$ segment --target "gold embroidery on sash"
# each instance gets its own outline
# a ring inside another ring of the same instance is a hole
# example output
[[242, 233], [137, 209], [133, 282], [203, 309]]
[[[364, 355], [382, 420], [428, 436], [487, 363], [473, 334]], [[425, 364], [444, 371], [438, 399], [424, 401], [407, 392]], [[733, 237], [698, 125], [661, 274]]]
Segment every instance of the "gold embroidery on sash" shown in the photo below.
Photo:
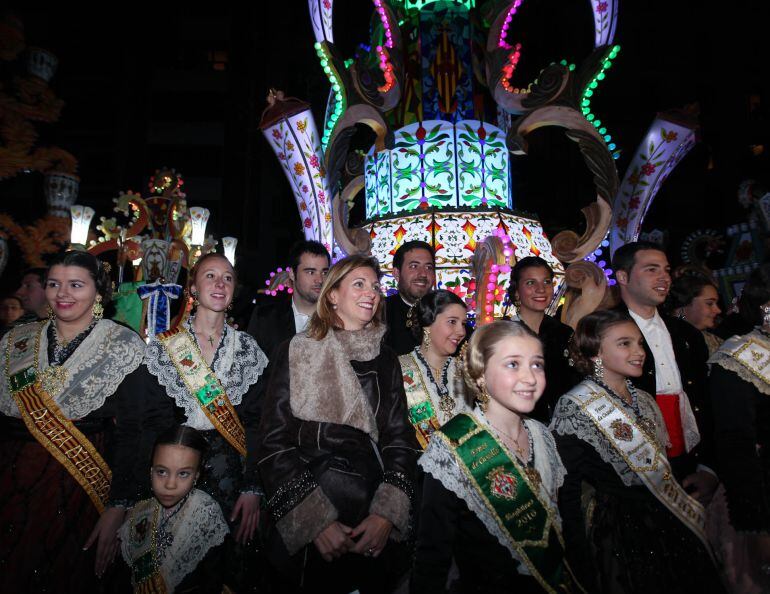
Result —
[[212, 370], [206, 363], [195, 341], [186, 329], [179, 327], [157, 335], [157, 338], [166, 351], [189, 392], [197, 401], [205, 415], [217, 430], [242, 456], [246, 456], [246, 440], [244, 428], [221, 383]]
[[[14, 389], [15, 382], [11, 380], [10, 364], [12, 356], [11, 350], [15, 347], [12, 329], [8, 337], [8, 345], [6, 355], [6, 380], [11, 388], [11, 394], [21, 414], [21, 418], [32, 435], [70, 474], [86, 492], [96, 508], [101, 514], [108, 499], [112, 475], [110, 468], [92, 444], [61, 411], [50, 395], [37, 380]], [[42, 323], [38, 330], [32, 368], [33, 372], [37, 370], [40, 336]], [[34, 374], [28, 375], [29, 368], [13, 374], [23, 376], [25, 381], [34, 379]]]

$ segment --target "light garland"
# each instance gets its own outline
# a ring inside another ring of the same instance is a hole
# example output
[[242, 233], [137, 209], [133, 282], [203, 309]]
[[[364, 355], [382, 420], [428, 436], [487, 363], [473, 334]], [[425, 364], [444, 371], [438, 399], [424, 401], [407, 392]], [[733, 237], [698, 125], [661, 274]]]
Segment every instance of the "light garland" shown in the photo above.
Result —
[[581, 111], [588, 121], [592, 123], [604, 140], [614, 159], [616, 159], [620, 156], [620, 152], [617, 148], [616, 144], [612, 142], [612, 137], [607, 132], [606, 127], [602, 126], [601, 120], [597, 119], [595, 115], [591, 110], [591, 101], [595, 91], [598, 87], [600, 82], [606, 77], [606, 71], [611, 67], [613, 62], [621, 48], [618, 44], [609, 49], [606, 55], [601, 68], [592, 80], [588, 83], [583, 91], [581, 99]]
[[[512, 46], [506, 42], [507, 33], [514, 15], [517, 11], [523, 0], [515, 0], [514, 4], [509, 9], [499, 35], [498, 42], [498, 47], [505, 49], [512, 49]], [[520, 47], [521, 44], [516, 44]]]
[[328, 114], [322, 136], [321, 143], [323, 148], [325, 149], [337, 122], [346, 108], [346, 99], [343, 89], [344, 87], [341, 81], [339, 74], [334, 67], [332, 58], [325, 43], [316, 42], [314, 46], [318, 55], [322, 69], [329, 79], [334, 97], [333, 111]]

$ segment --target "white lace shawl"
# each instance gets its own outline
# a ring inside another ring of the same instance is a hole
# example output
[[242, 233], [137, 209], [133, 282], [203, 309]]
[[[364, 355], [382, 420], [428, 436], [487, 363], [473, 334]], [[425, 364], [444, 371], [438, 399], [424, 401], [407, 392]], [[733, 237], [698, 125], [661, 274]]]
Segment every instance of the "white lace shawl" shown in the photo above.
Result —
[[[618, 451], [581, 408], [577, 396], [592, 393], [606, 393], [601, 387], [586, 379], [559, 399], [551, 423], [551, 430], [560, 435], [573, 435], [593, 447], [604, 462], [611, 465], [625, 486], [643, 486], [644, 484], [637, 474], [632, 470]], [[638, 406], [641, 416], [654, 424], [658, 446], [664, 448], [669, 445], [668, 433], [661, 413], [654, 399], [646, 392], [636, 389]], [[620, 399], [613, 398], [613, 401], [633, 419], [638, 418], [632, 407]]]
[[[221, 342], [213, 362], [213, 371], [221, 383], [230, 401], [234, 406], [241, 404], [243, 396], [252, 385], [256, 383], [266, 367], [268, 362], [267, 357], [258, 345], [255, 339], [248, 334], [225, 325]], [[166, 391], [185, 412], [186, 418], [185, 424], [199, 430], [212, 430], [214, 427], [201, 408], [199, 401], [191, 394], [165, 349], [154, 336], [147, 346], [144, 361], [148, 371], [155, 376]], [[186, 328], [189, 332], [191, 321], [187, 320]]]
[[429, 379], [427, 368], [413, 352], [401, 356], [411, 358], [417, 366], [421, 373], [433, 408], [436, 414], [439, 425], [443, 425], [456, 415], [462, 413], [470, 413], [471, 409], [467, 405], [464, 398], [464, 386], [462, 386], [462, 376], [458, 372], [458, 358], [452, 357], [447, 372], [447, 386], [450, 395], [455, 401], [454, 409], [448, 414], [441, 410], [439, 404], [441, 398], [436, 386]]
[[[426, 471], [441, 482], [444, 487], [458, 496], [481, 521], [489, 533], [495, 537], [510, 553], [518, 563], [517, 571], [524, 575], [530, 575], [527, 565], [509, 543], [505, 532], [490, 512], [484, 500], [475, 487], [472, 481], [461, 468], [452, 450], [440, 439], [432, 439], [417, 463]], [[558, 454], [554, 440], [546, 427], [535, 420], [527, 419], [524, 422], [532, 438], [534, 454], [534, 465], [541, 478], [539, 493], [542, 499], [550, 503], [556, 526], [561, 530], [561, 519], [557, 505], [558, 490], [564, 482], [566, 471]], [[479, 423], [489, 426], [482, 415], [476, 410], [473, 415]]]
[[[100, 408], [109, 396], [115, 393], [123, 379], [141, 365], [145, 346], [140, 337], [133, 331], [110, 320], [100, 320], [62, 366], [67, 371], [65, 380], [60, 389], [51, 395], [67, 419], [77, 420]], [[11, 395], [7, 379], [0, 383], [0, 413], [17, 418], [21, 417], [19, 410]], [[38, 372], [49, 368], [47, 330], [51, 322], [47, 322], [42, 326], [39, 350]], [[4, 357], [8, 346], [8, 333], [0, 344], [0, 352]], [[18, 329], [13, 335], [21, 335]]]
[[[167, 529], [173, 536], [173, 541], [163, 556], [160, 571], [169, 592], [173, 592], [186, 576], [191, 573], [204, 558], [210, 549], [221, 544], [230, 530], [218, 503], [206, 493], [194, 488], [180, 511], [170, 521]], [[118, 532], [122, 556], [128, 565], [132, 566], [136, 559], [132, 550], [131, 527], [132, 521], [138, 514], [156, 506], [157, 502], [154, 498], [141, 501], [130, 511], [126, 520]]]
[[747, 382], [752, 384], [759, 392], [766, 395], [770, 395], [770, 384], [748, 368], [732, 355], [750, 339], [752, 339], [763, 344], [768, 344], [768, 338], [755, 328], [751, 333], [741, 336], [735, 336], [724, 342], [716, 352], [711, 357], [708, 362], [709, 366], [716, 364], [734, 373], [740, 378]]

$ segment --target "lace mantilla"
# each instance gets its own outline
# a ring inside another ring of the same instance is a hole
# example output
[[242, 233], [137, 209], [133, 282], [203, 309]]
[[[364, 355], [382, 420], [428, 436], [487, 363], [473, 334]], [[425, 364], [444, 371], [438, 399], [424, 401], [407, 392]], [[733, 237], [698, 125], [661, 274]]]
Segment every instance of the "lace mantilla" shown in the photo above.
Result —
[[[527, 565], [510, 544], [506, 534], [490, 512], [484, 499], [458, 462], [453, 451], [440, 439], [432, 439], [418, 463], [424, 470], [441, 482], [443, 486], [463, 500], [484, 525], [488, 532], [496, 538], [509, 552], [518, 565], [517, 572], [523, 575], [531, 575]], [[534, 450], [534, 464], [541, 477], [539, 491], [541, 498], [551, 502], [555, 525], [561, 530], [561, 518], [556, 505], [558, 489], [563, 483], [566, 471], [557, 453], [555, 442], [545, 426], [534, 420], [526, 419], [525, 424], [533, 438]], [[476, 415], [477, 421], [485, 422]]]
[[[166, 524], [164, 531], [168, 536], [160, 567], [160, 571], [170, 593], [188, 576], [204, 558], [210, 549], [221, 544], [230, 530], [216, 501], [203, 491], [194, 489], [179, 511]], [[159, 505], [155, 499], [148, 499], [137, 504], [131, 511], [126, 521], [121, 527], [118, 534], [121, 542], [121, 552], [126, 563], [131, 567], [136, 560], [137, 552], [137, 540], [140, 544], [144, 539], [135, 533], [132, 525], [136, 519], [149, 512], [154, 513], [155, 508]]]
[[[135, 332], [109, 320], [100, 320], [62, 366], [67, 373], [57, 390], [51, 394], [64, 415], [70, 419], [81, 419], [102, 406], [108, 397], [115, 393], [123, 379], [141, 365], [145, 345]], [[7, 380], [0, 385], [0, 413], [20, 419], [20, 411], [11, 397]], [[48, 351], [48, 328], [50, 321], [41, 328], [38, 368], [39, 372], [49, 368]], [[0, 346], [0, 352], [5, 353], [8, 345], [8, 335], [5, 335]]]
[[[267, 358], [254, 339], [246, 333], [235, 330], [225, 325], [222, 339], [213, 361], [212, 368], [233, 405], [240, 405], [243, 396], [252, 385], [256, 383], [267, 365]], [[189, 391], [183, 380], [179, 375], [167, 352], [154, 336], [147, 347], [144, 361], [149, 371], [155, 376], [166, 391], [185, 412], [186, 418], [185, 424], [199, 430], [213, 430], [213, 426], [202, 410], [198, 401]], [[192, 323], [190, 318], [186, 324], [186, 331]]]
[[752, 384], [759, 392], [766, 395], [770, 395], [770, 383], [759, 377], [757, 373], [753, 372], [732, 355], [748, 341], [746, 340], [753, 339], [765, 344], [768, 343], [768, 336], [763, 333], [758, 328], [753, 331], [745, 336], [736, 336], [724, 342], [717, 352], [712, 355], [708, 362], [711, 365], [716, 364], [731, 372], [735, 373], [738, 377], [747, 382]]
[[[596, 426], [581, 408], [576, 396], [588, 394], [592, 392], [604, 392], [601, 387], [592, 382], [585, 380], [562, 397], [557, 404], [551, 424], [551, 430], [560, 435], [573, 435], [593, 447], [604, 462], [611, 465], [625, 486], [643, 486], [644, 484], [635, 472], [631, 469], [618, 451]], [[651, 422], [656, 427], [656, 436], [649, 436], [655, 439], [661, 448], [669, 445], [668, 436], [662, 416], [657, 405], [650, 395], [637, 388], [637, 404], [641, 416]], [[615, 396], [612, 400], [634, 420], [638, 417], [630, 405]]]
[[458, 359], [455, 357], [449, 357], [446, 378], [446, 387], [450, 396], [454, 401], [454, 408], [449, 415], [440, 408], [441, 394], [436, 385], [430, 379], [434, 376], [428, 369], [427, 365], [413, 352], [400, 357], [411, 357], [417, 366], [422, 376], [423, 384], [426, 388], [428, 392], [427, 396], [429, 397], [438, 421], [439, 425], [443, 425], [453, 417], [458, 414], [471, 412], [464, 399], [464, 392], [460, 389], [462, 382], [462, 378], [458, 371]]

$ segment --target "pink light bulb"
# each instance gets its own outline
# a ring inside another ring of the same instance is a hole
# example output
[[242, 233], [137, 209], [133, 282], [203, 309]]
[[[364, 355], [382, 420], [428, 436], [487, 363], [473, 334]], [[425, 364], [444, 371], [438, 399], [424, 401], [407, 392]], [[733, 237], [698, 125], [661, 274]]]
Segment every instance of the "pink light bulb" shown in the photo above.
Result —
[[494, 283], [491, 283], [491, 282], [487, 284], [487, 290], [489, 291], [493, 291], [495, 287]]
[[489, 314], [491, 314], [493, 311], [493, 305], [489, 304], [488, 303], [485, 307], [485, 312]]

